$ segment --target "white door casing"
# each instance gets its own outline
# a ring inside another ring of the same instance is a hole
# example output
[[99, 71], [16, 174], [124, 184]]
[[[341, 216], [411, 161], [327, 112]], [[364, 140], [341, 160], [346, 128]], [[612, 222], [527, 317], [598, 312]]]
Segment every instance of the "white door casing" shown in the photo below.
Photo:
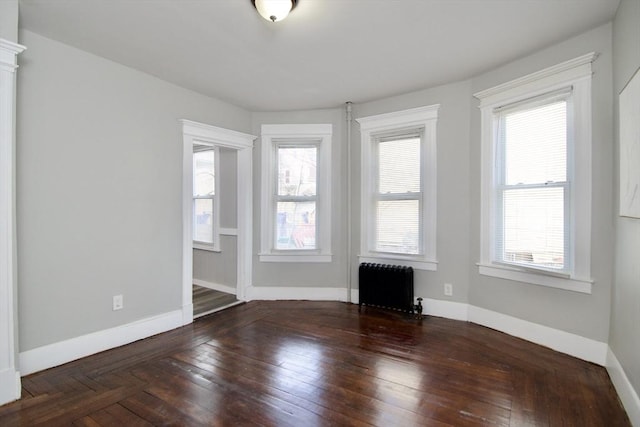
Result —
[[193, 322], [192, 286], [193, 276], [192, 206], [193, 178], [193, 144], [208, 145], [237, 150], [237, 282], [236, 287], [238, 300], [247, 300], [247, 288], [251, 285], [252, 261], [252, 153], [255, 136], [200, 123], [187, 120], [181, 120], [183, 131], [183, 260], [182, 278], [183, 292], [182, 298], [183, 325]]
[[0, 405], [18, 399], [21, 391], [19, 370], [16, 362], [17, 342], [17, 312], [16, 301], [17, 279], [16, 264], [15, 181], [15, 78], [17, 66], [17, 55], [23, 51], [25, 47], [0, 38]]

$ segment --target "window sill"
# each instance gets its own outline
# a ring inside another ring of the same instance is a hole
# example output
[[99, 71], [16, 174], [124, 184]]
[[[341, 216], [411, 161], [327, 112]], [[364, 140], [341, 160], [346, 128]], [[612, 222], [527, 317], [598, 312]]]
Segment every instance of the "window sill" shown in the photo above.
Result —
[[494, 277], [515, 281], [560, 289], [588, 294], [592, 294], [592, 289], [593, 281], [571, 278], [565, 278], [547, 274], [521, 270], [505, 266], [484, 264], [478, 264], [479, 274]]
[[194, 241], [193, 245], [193, 249], [203, 250], [204, 251], [215, 252], [219, 253], [222, 252], [220, 248], [215, 246], [201, 243], [195, 243]]
[[368, 263], [389, 264], [410, 267], [417, 270], [433, 271], [437, 271], [437, 261], [426, 260], [422, 259], [413, 259], [406, 257], [390, 255], [387, 254], [383, 255], [359, 255], [359, 261], [362, 263]]
[[288, 262], [293, 263], [297, 262], [304, 263], [327, 263], [332, 262], [332, 254], [314, 254], [302, 253], [280, 254], [275, 254], [263, 253], [259, 254], [259, 258], [260, 262]]

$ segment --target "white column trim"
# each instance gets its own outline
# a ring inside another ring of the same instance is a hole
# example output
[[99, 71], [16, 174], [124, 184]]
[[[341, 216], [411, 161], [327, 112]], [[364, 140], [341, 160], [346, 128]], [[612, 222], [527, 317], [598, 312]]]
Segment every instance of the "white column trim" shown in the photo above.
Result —
[[23, 51], [25, 47], [0, 38], [0, 405], [18, 399], [20, 395], [20, 377], [16, 358], [17, 342], [16, 332], [17, 324], [17, 307], [15, 306], [17, 277], [15, 212], [15, 77], [17, 66], [17, 55]]

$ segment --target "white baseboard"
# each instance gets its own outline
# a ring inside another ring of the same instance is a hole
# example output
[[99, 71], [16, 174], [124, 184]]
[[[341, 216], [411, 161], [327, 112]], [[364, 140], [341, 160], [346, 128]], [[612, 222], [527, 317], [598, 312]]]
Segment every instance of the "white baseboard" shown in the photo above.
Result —
[[545, 346], [557, 351], [603, 366], [606, 362], [608, 344], [574, 334], [538, 324], [475, 306], [469, 306], [469, 321], [481, 325]]
[[192, 323], [193, 321], [193, 304], [191, 303], [183, 306], [182, 311], [182, 325], [186, 325]]
[[273, 287], [249, 286], [247, 289], [247, 300], [300, 300], [323, 301], [346, 301], [347, 297], [346, 287], [338, 288], [302, 287]]
[[359, 289], [351, 289], [351, 303], [358, 304], [359, 302]]
[[422, 300], [423, 308], [423, 314], [457, 320], [468, 321], [469, 304], [451, 301], [426, 298]]
[[11, 367], [0, 371], [0, 405], [2, 405], [19, 399], [21, 395], [21, 386], [20, 373]]
[[26, 375], [63, 364], [80, 358], [123, 345], [183, 326], [185, 322], [183, 309], [173, 311], [127, 324], [62, 341], [19, 353], [21, 375]]
[[203, 280], [193, 278], [193, 284], [203, 287], [235, 295], [237, 295], [237, 291], [236, 287], [229, 286], [227, 285], [210, 282]]
[[607, 356], [607, 361], [606, 365], [608, 373], [621, 401], [633, 426], [640, 427], [640, 399], [638, 394], [629, 380], [622, 366], [609, 346]]

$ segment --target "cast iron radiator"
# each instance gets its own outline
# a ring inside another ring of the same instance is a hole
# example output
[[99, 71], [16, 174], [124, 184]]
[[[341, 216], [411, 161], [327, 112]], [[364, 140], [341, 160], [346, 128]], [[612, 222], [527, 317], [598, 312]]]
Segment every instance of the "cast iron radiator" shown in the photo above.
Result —
[[359, 267], [359, 305], [374, 306], [398, 310], [413, 313], [417, 308], [414, 304], [413, 268], [395, 265], [391, 265], [367, 263], [362, 263]]

